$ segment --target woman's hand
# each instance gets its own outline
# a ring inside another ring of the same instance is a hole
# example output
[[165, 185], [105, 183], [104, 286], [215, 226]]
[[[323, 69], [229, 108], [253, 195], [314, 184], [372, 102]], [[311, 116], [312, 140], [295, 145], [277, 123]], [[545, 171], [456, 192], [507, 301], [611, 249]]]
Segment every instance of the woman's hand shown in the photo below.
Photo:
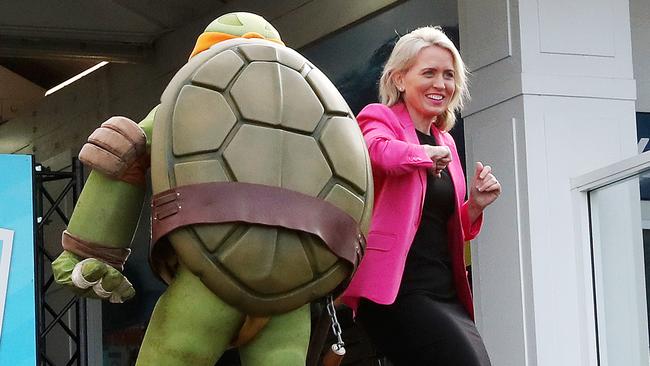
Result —
[[446, 146], [439, 146], [427, 145], [423, 145], [426, 153], [434, 163], [434, 168], [432, 168], [434, 174], [439, 177], [442, 170], [446, 168], [448, 164], [452, 161], [450, 149]]
[[495, 201], [501, 193], [501, 186], [497, 179], [491, 172], [491, 168], [489, 165], [483, 166], [482, 162], [476, 162], [475, 167], [475, 174], [470, 186], [469, 203], [469, 210], [470, 222], [474, 222], [486, 207]]

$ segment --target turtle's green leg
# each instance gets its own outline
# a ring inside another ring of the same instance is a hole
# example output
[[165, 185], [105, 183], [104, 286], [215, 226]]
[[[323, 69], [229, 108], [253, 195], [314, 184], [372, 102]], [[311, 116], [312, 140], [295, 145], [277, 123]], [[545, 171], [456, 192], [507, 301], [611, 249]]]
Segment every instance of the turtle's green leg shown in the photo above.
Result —
[[238, 332], [245, 317], [238, 311], [221, 300], [202, 284], [200, 280], [187, 269], [181, 265], [173, 282], [157, 302], [141, 348], [136, 365], [141, 366], [183, 366], [187, 365], [198, 366], [213, 366], [221, 355], [225, 351], [234, 335]]
[[307, 304], [300, 308], [284, 314], [274, 316], [269, 322], [253, 340], [239, 350], [242, 365], [247, 366], [303, 366], [305, 365], [310, 336], [310, 306]]

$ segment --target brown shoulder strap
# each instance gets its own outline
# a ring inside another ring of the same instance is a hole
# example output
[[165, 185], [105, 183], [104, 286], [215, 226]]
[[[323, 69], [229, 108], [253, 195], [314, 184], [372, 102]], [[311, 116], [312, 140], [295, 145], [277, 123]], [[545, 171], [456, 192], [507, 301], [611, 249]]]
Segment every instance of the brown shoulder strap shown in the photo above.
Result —
[[352, 264], [355, 269], [365, 248], [365, 240], [359, 229], [357, 222], [349, 215], [337, 207], [321, 199], [283, 188], [257, 184], [237, 182], [212, 182], [178, 187], [154, 195], [152, 203], [152, 245], [172, 231], [183, 226], [198, 224], [240, 222], [279, 227], [306, 232], [317, 236], [327, 245], [334, 254]]

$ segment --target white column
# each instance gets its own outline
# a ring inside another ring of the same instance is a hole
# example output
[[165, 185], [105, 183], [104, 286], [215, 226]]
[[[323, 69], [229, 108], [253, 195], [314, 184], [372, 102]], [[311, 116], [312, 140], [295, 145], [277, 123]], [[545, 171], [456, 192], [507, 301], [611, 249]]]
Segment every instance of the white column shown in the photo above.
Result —
[[462, 56], [470, 66], [472, 101], [464, 114], [468, 168], [476, 160], [491, 164], [503, 187], [503, 195], [487, 212], [482, 233], [472, 244], [474, 291], [478, 325], [495, 366], [548, 365], [596, 365], [595, 329], [589, 250], [578, 239], [574, 218], [569, 179], [597, 168], [636, 154], [635, 104], [635, 82], [633, 78], [628, 0], [459, 0], [459, 24]]

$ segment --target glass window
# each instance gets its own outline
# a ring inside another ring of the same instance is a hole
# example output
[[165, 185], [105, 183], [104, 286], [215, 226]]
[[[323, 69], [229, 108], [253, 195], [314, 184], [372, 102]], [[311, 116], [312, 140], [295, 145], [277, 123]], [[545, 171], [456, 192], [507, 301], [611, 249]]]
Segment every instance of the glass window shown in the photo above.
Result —
[[644, 152], [650, 150], [650, 113], [636, 112], [637, 131], [637, 135], [639, 143], [639, 153]]
[[589, 192], [589, 201], [592, 247], [593, 275], [595, 298], [599, 365], [645, 365], [649, 364], [648, 355], [647, 291], [646, 286], [647, 267], [650, 244], [650, 203], [642, 193], [641, 187], [645, 186], [647, 171], [627, 179], [599, 188]]

